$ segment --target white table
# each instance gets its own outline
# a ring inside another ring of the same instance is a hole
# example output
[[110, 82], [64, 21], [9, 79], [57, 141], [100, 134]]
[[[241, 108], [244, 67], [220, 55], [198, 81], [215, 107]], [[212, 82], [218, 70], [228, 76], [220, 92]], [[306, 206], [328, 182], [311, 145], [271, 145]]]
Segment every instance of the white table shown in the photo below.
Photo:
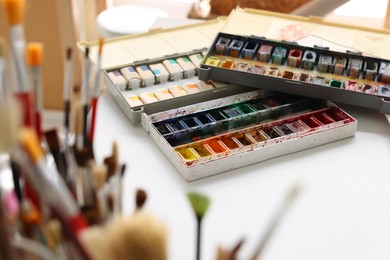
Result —
[[118, 141], [120, 161], [127, 164], [124, 194], [124, 214], [130, 214], [134, 209], [134, 195], [137, 188], [144, 188], [149, 196], [144, 209], [151, 211], [165, 222], [169, 231], [168, 245], [169, 259], [195, 259], [196, 220], [186, 197], [186, 191], [199, 191], [209, 196], [212, 203], [204, 220], [202, 246], [202, 259], [211, 259], [215, 257], [217, 245], [232, 246], [241, 238], [245, 238], [245, 242], [240, 251], [240, 259], [246, 259], [251, 255], [290, 187], [298, 181], [304, 186], [302, 191], [274, 233], [261, 259], [271, 260], [278, 259], [320, 260], [351, 259], [390, 259], [390, 172], [386, 165], [390, 160], [390, 127], [384, 115], [372, 110], [348, 106], [341, 106], [359, 121], [356, 136], [351, 138], [244, 167], [190, 183], [185, 181], [149, 137], [141, 126], [131, 124], [109, 93], [105, 91], [99, 101], [95, 150], [98, 162], [110, 153], [113, 140]]

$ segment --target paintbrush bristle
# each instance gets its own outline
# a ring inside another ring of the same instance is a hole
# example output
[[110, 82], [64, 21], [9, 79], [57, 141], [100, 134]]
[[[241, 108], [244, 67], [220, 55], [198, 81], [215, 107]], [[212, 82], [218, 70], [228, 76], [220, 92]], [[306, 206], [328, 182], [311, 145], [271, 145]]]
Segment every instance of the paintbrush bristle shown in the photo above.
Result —
[[193, 192], [188, 192], [187, 195], [191, 205], [195, 213], [198, 218], [202, 218], [206, 213], [208, 209], [210, 202], [209, 198], [206, 196], [199, 193]]
[[147, 193], [142, 189], [138, 189], [136, 192], [136, 208], [137, 210], [141, 210], [143, 207], [147, 199]]
[[29, 42], [27, 46], [27, 64], [30, 66], [38, 66], [42, 65], [43, 57], [43, 44], [39, 42]]
[[25, 1], [23, 0], [2, 0], [7, 19], [10, 26], [19, 25], [23, 24], [25, 9]]
[[98, 47], [99, 45], [98, 54], [100, 58], [101, 56], [104, 42], [104, 38], [100, 38], [99, 40]]
[[44, 158], [44, 153], [42, 148], [40, 145], [39, 139], [36, 133], [33, 129], [29, 128], [22, 128], [20, 132], [19, 139], [20, 142], [22, 146], [30, 158], [34, 163], [38, 162], [41, 158]]
[[49, 129], [51, 130], [46, 130], [44, 133], [48, 146], [49, 144], [50, 149], [61, 149], [61, 145], [59, 139], [57, 129]]
[[0, 140], [0, 151], [7, 151], [18, 142], [18, 132], [19, 128], [22, 124], [22, 110], [20, 104], [16, 102], [13, 98], [8, 99], [4, 102], [0, 102], [0, 127], [1, 131]]
[[0, 37], [0, 57], [2, 57], [6, 56], [7, 52], [7, 47], [5, 39], [2, 37]]
[[102, 226], [97, 226], [97, 225], [85, 229], [80, 232], [79, 236], [81, 241], [92, 258], [97, 260], [112, 259], [112, 254], [107, 241], [107, 234], [106, 229]]
[[130, 217], [124, 217], [116, 219], [107, 225], [107, 238], [106, 240], [110, 247], [113, 254], [110, 259], [154, 259], [163, 260], [167, 259], [167, 231], [164, 223], [151, 214], [146, 212], [140, 211]]
[[72, 49], [70, 46], [68, 49], [67, 47], [66, 54], [66, 60], [69, 60], [67, 61], [71, 60], [72, 56]]

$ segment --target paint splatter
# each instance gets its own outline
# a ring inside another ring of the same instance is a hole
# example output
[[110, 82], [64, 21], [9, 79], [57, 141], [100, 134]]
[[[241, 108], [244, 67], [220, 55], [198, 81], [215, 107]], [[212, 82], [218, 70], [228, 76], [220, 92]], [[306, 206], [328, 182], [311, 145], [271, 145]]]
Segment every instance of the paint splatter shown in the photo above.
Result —
[[278, 40], [295, 41], [299, 40], [307, 36], [308, 34], [308, 29], [304, 26], [301, 24], [290, 24], [286, 26], [282, 28], [281, 28], [277, 34], [277, 38]]

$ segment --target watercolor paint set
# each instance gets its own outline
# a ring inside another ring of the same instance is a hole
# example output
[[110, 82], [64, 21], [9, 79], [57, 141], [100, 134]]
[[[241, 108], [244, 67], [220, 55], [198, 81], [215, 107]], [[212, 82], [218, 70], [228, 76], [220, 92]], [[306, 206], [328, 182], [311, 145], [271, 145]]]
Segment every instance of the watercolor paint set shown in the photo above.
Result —
[[357, 121], [331, 102], [283, 93], [256, 90], [177, 109], [161, 112], [148, 116], [150, 136], [172, 163], [185, 180], [190, 181], [195, 180], [279, 156], [295, 152], [353, 136], [356, 131]]
[[[198, 79], [198, 68], [204, 55], [207, 51], [207, 47], [224, 24], [224, 18], [213, 20], [192, 25], [163, 30], [159, 29], [146, 33], [106, 39], [102, 54], [102, 68], [105, 85], [131, 122], [139, 124], [143, 113], [150, 114], [203, 101], [240, 93], [251, 90], [252, 88], [223, 83], [223, 84], [210, 81], [205, 82]], [[97, 55], [97, 42], [79, 42], [79, 47], [83, 50], [87, 47], [89, 48], [91, 61], [96, 63]]]
[[[199, 80], [201, 64], [207, 59], [208, 47], [225, 25], [226, 17], [193, 25], [163, 30], [156, 30], [146, 33], [108, 39], [104, 46], [101, 60], [103, 76], [107, 88], [130, 121], [143, 127], [185, 180], [192, 181], [226, 171], [272, 158], [353, 136], [356, 131], [357, 121], [331, 102], [294, 95], [265, 90], [261, 90], [251, 87], [210, 80]], [[97, 42], [82, 42], [78, 44], [82, 51], [88, 46], [91, 61], [96, 63]]]
[[[349, 48], [344, 51], [334, 50], [325, 43], [321, 46], [313, 45], [309, 46], [305, 41], [301, 44], [287, 40], [299, 40], [299, 37], [293, 38], [288, 33], [285, 40], [280, 33], [278, 40], [263, 37], [263, 35], [255, 35], [245, 36], [221, 32], [217, 35], [201, 65], [198, 76], [202, 80], [213, 80], [277, 91], [321, 99], [327, 99], [337, 102], [376, 109], [383, 113], [390, 113], [390, 60], [376, 57], [372, 53], [368, 55], [362, 53], [359, 49]], [[222, 31], [230, 31], [227, 27]], [[381, 37], [389, 37], [388, 33]], [[286, 24], [285, 27], [292, 26]]]

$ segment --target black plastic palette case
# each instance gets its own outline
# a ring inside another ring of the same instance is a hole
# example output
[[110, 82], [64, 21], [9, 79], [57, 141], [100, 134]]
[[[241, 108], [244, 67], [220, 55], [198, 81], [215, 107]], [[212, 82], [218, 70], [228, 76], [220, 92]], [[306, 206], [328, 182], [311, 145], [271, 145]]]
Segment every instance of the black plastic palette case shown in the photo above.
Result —
[[[172, 29], [152, 31], [148, 33], [109, 39], [103, 48], [102, 69], [107, 88], [132, 123], [141, 124], [164, 154], [168, 158], [185, 180], [191, 181], [271, 158], [349, 137], [355, 134], [357, 121], [331, 103], [309, 98], [260, 90], [254, 88], [211, 81], [199, 81], [198, 76], [198, 68], [209, 46], [224, 24], [226, 19], [220, 19]], [[82, 51], [86, 45], [90, 47], [91, 61], [96, 62], [97, 42], [78, 43]]]
[[[211, 81], [203, 82], [198, 79], [198, 67], [206, 52], [208, 47], [217, 33], [223, 26], [225, 19], [221, 18], [202, 23], [163, 30], [158, 29], [145, 33], [107, 39], [103, 47], [102, 56], [102, 68], [104, 81], [108, 89], [130, 121], [130, 122], [140, 124], [142, 114], [150, 114], [203, 101], [244, 92], [253, 89], [249, 87], [237, 86], [230, 84], [219, 84]], [[96, 65], [98, 48], [97, 42], [79, 42], [78, 46], [83, 50], [89, 45], [91, 59]]]
[[[214, 80], [254, 87], [315, 98], [325, 99], [358, 106], [376, 109], [383, 113], [390, 113], [390, 60], [375, 55], [382, 54], [379, 48], [383, 48], [387, 51], [388, 47], [382, 46], [383, 42], [389, 38], [389, 32], [366, 31], [356, 28], [343, 28], [332, 25], [322, 24], [318, 20], [314, 29], [308, 25], [306, 20], [295, 20], [288, 21], [286, 17], [281, 17], [279, 21], [273, 20], [275, 30], [281, 32], [267, 35], [278, 39], [265, 38], [261, 35], [242, 36], [242, 31], [238, 34], [221, 33], [217, 35], [201, 65], [198, 76], [202, 80]], [[228, 22], [223, 31], [229, 31], [229, 24], [240, 21], [240, 27], [244, 27], [241, 15], [233, 16], [228, 18]], [[331, 42], [332, 38], [327, 37], [326, 34], [331, 34], [341, 38], [346, 37], [343, 48], [336, 46], [337, 42]], [[370, 44], [374, 44], [370, 47], [363, 44], [354, 44], [358, 37]], [[344, 47], [348, 41], [351, 46]], [[313, 34], [320, 34], [317, 39]], [[318, 29], [319, 26], [323, 26], [322, 30]], [[243, 9], [236, 12], [245, 12]], [[257, 22], [251, 19], [252, 24]], [[316, 47], [316, 43], [322, 44]], [[309, 46], [310, 42], [314, 45]]]

